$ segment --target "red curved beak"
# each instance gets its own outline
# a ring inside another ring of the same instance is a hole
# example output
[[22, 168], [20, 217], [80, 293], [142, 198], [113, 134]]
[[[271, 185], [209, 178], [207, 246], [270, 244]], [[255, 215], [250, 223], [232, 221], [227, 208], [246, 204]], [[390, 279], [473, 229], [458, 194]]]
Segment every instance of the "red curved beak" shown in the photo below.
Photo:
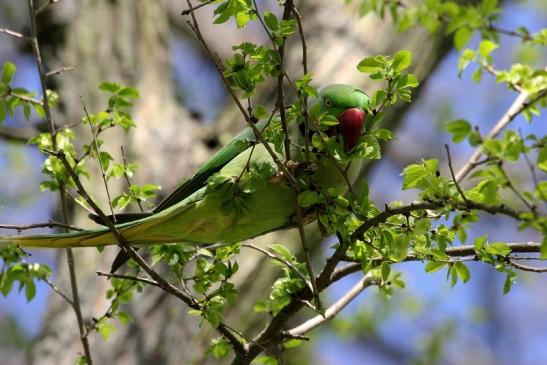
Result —
[[357, 143], [359, 139], [365, 123], [366, 113], [360, 108], [350, 108], [341, 113], [338, 119], [340, 131], [344, 139], [346, 151], [350, 151]]

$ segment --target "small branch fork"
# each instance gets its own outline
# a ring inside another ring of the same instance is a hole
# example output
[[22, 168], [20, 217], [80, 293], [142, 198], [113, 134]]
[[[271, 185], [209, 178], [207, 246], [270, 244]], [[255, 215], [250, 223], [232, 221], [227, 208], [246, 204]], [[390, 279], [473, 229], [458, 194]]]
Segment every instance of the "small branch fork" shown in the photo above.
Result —
[[[547, 90], [543, 90], [542, 92], [538, 93], [535, 97], [528, 101], [529, 94], [525, 92], [520, 93], [519, 95], [490, 131], [487, 136], [489, 138], [496, 138], [506, 126], [514, 120], [514, 118], [531, 105], [542, 98], [547, 94]], [[455, 175], [455, 182], [461, 182], [478, 163], [483, 152], [482, 146], [478, 146], [466, 162]]]

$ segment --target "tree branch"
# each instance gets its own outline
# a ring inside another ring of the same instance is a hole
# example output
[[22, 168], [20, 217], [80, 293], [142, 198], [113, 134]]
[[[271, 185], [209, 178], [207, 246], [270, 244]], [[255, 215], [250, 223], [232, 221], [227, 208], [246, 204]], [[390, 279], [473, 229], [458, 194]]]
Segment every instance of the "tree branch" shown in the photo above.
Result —
[[291, 337], [295, 337], [304, 335], [313, 329], [326, 322], [332, 319], [363, 291], [370, 286], [379, 284], [379, 279], [374, 278], [370, 273], [366, 275], [353, 287], [337, 301], [325, 311], [324, 315], [319, 315], [310, 319], [298, 326], [284, 332], [284, 335]]
[[[461, 246], [450, 247], [445, 250], [445, 254], [452, 258], [459, 258], [472, 256], [473, 260], [477, 260], [475, 246], [473, 245], [463, 245]], [[537, 242], [527, 242], [523, 243], [505, 243], [511, 250], [511, 254], [518, 253], [539, 253], [542, 244]], [[362, 270], [362, 263], [353, 262], [335, 270], [332, 274], [330, 278], [331, 283], [338, 281], [348, 275]], [[415, 252], [411, 250], [402, 262], [411, 262], [424, 260], [424, 257], [418, 257]], [[378, 265], [386, 259], [380, 257], [372, 259], [373, 265]], [[519, 259], [516, 256], [514, 259]]]
[[[527, 102], [526, 101], [529, 95], [525, 92], [520, 93], [519, 95], [512, 104], [489, 132], [487, 137], [492, 138], [496, 138], [505, 127], [518, 115], [528, 107], [543, 97], [547, 94], [547, 90], [544, 90], [539, 93], [532, 99]], [[466, 162], [455, 175], [457, 182], [461, 182], [468, 174], [478, 162], [483, 151], [482, 146], [478, 146]]]

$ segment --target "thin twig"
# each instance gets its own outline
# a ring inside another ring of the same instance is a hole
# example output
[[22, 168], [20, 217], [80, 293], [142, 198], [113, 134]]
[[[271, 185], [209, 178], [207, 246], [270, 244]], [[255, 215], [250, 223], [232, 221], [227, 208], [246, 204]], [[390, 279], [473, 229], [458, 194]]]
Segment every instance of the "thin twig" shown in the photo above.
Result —
[[5, 28], [0, 28], [0, 33], [8, 34], [9, 35], [18, 38], [29, 40], [30, 38], [30, 37], [21, 33]]
[[[301, 45], [302, 45], [302, 62], [304, 76], [308, 74], [307, 53], [307, 45], [301, 16], [297, 9], [293, 4], [291, 11], [297, 21]], [[302, 102], [301, 102], [304, 113], [304, 131], [305, 161], [309, 163], [309, 114], [307, 108], [307, 95], [304, 95]]]
[[208, 5], [218, 0], [209, 0], [209, 1], [202, 3], [201, 3], [194, 7], [193, 8], [191, 4], [189, 4], [189, 8], [181, 12], [181, 16], [182, 14], [184, 16], [194, 12], [194, 11], [199, 9], [200, 8]]
[[117, 278], [134, 281], [137, 282], [141, 282], [146, 284], [155, 286], [160, 287], [159, 283], [153, 280], [146, 278], [119, 274], [111, 273], [107, 273], [99, 271], [95, 272], [98, 276], [102, 276], [110, 278]]
[[285, 332], [284, 334], [292, 337], [304, 335], [315, 328], [332, 319], [360, 294], [367, 288], [373, 285], [378, 285], [380, 281], [376, 278], [374, 278], [370, 273], [366, 275], [355, 285], [337, 301], [325, 311], [324, 315], [318, 315], [295, 327]]
[[44, 282], [55, 292], [59, 295], [72, 307], [74, 307], [74, 303], [68, 296], [58, 289], [58, 287], [46, 277], [39, 278]]
[[123, 174], [127, 184], [128, 184], [129, 194], [131, 194], [135, 200], [136, 200], [138, 205], [141, 212], [145, 211], [142, 205], [141, 199], [139, 199], [136, 195], [131, 189], [132, 183], [128, 174], [127, 173], [127, 168], [128, 164], [124, 148], [123, 146], [120, 146], [123, 162], [124, 170]]
[[44, 75], [47, 77], [49, 77], [60, 74], [65, 72], [74, 70], [76, 68], [73, 66], [65, 66], [49, 71]]
[[9, 88], [5, 95], [8, 96], [12, 96], [21, 100], [24, 101], [31, 103], [31, 104], [43, 106], [43, 102], [39, 100], [37, 100], [31, 97], [14, 92], [11, 90]]
[[97, 140], [97, 135], [88, 112], [86, 105], [82, 96], [80, 96], [84, 112], [88, 121], [92, 134], [93, 138], [93, 142], [96, 154], [97, 159], [101, 173], [102, 178], [107, 197], [108, 202], [110, 210], [114, 224], [116, 224], [116, 217], [113, 210], [112, 201], [109, 190], [106, 176], [105, 171], [102, 164], [102, 160], [100, 154], [99, 146]]
[[294, 272], [308, 285], [311, 290], [312, 288], [311, 284], [309, 281], [300, 271], [296, 266], [289, 261], [285, 260], [282, 258], [274, 254], [269, 251], [262, 248], [256, 246], [250, 243], [246, 243], [248, 244], [242, 244], [241, 247], [247, 247], [255, 250], [259, 252], [270, 258], [278, 261], [285, 265]]
[[450, 152], [449, 145], [445, 143], [445, 147], [447, 155], [449, 168], [453, 181], [459, 193], [463, 200], [466, 204], [469, 204], [469, 202], [455, 177], [454, 168], [453, 170], [452, 160]]
[[505, 170], [501, 161], [497, 164], [498, 168], [498, 169], [505, 179], [506, 185], [515, 195], [518, 199], [522, 201], [525, 206], [531, 211], [534, 216], [538, 216], [537, 215], [536, 207], [530, 204], [524, 197], [516, 188], [514, 184]]
[[503, 29], [498, 27], [491, 24], [489, 24], [486, 28], [495, 32], [509, 36], [520, 38], [524, 41], [530, 41], [534, 39], [531, 35], [510, 30]]
[[547, 271], [547, 267], [540, 268], [521, 264], [516, 261], [513, 259], [509, 258], [506, 262], [507, 262], [507, 264], [519, 270], [524, 271], [536, 273], [546, 273]]
[[63, 223], [50, 220], [46, 223], [40, 223], [21, 225], [4, 224], [0, 224], [0, 229], [9, 229], [16, 230], [19, 232], [26, 230], [40, 228], [63, 228], [69, 230], [79, 231], [83, 231], [84, 229], [71, 225]]

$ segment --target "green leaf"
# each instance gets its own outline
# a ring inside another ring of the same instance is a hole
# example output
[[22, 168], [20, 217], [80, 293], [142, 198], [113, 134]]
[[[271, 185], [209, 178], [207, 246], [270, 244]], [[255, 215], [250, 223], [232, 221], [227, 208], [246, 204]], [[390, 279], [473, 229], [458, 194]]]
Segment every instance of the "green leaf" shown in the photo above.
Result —
[[319, 192], [308, 190], [306, 190], [299, 194], [297, 200], [299, 205], [304, 208], [310, 207], [310, 206], [321, 203], [323, 201], [323, 197]]
[[96, 323], [96, 327], [100, 334], [103, 339], [103, 340], [107, 340], [112, 332], [116, 329], [113, 324], [109, 323], [107, 323], [105, 319], [102, 320]]
[[482, 235], [484, 236], [477, 237], [474, 242], [474, 247], [476, 252], [482, 251], [487, 241], [487, 239], [488, 235]]
[[471, 37], [473, 32], [467, 27], [462, 27], [457, 30], [454, 36], [454, 41], [455, 47], [459, 50], [463, 49], [463, 47], [465, 47], [469, 41]]
[[2, 69], [1, 81], [6, 84], [8, 84], [12, 81], [14, 74], [16, 70], [16, 67], [13, 63], [9, 62], [5, 62]]
[[458, 62], [458, 76], [461, 76], [461, 74], [466, 67], [476, 58], [476, 52], [470, 49], [465, 49], [460, 57], [460, 58]]
[[293, 339], [289, 340], [282, 344], [285, 349], [289, 349], [297, 347], [301, 345], [302, 344], [302, 340], [298, 339]]
[[465, 264], [461, 262], [457, 262], [453, 265], [453, 269], [461, 279], [464, 283], [468, 281], [470, 277], [470, 273], [469, 270]]
[[382, 62], [377, 56], [375, 57], [367, 57], [360, 61], [357, 67], [358, 70], [363, 73], [370, 73], [382, 70], [384, 67], [384, 62]]
[[417, 164], [413, 164], [408, 166], [404, 169], [402, 174], [403, 176], [403, 189], [408, 189], [416, 187], [419, 180], [425, 175], [425, 170], [424, 172], [423, 166]]
[[435, 272], [441, 269], [447, 265], [447, 263], [443, 262], [432, 261], [428, 261], [425, 267], [425, 271], [428, 273], [433, 272]]
[[417, 78], [414, 74], [407, 74], [402, 76], [398, 83], [398, 87], [401, 89], [408, 88], [414, 88], [418, 86], [419, 82]]
[[124, 325], [126, 325], [134, 321], [134, 318], [130, 314], [126, 312], [121, 311], [116, 314], [117, 319]]
[[540, 247], [540, 258], [543, 259], [547, 259], [547, 237], [545, 237]]
[[398, 72], [400, 72], [407, 68], [411, 65], [412, 61], [412, 54], [410, 51], [406, 50], [402, 50], [398, 52], [393, 56], [393, 69]]
[[395, 238], [393, 242], [393, 246], [392, 255], [393, 259], [399, 262], [406, 258], [406, 257], [408, 253], [408, 248], [410, 244], [410, 238], [408, 234], [401, 234]]
[[484, 58], [488, 57], [493, 50], [499, 47], [499, 45], [492, 41], [488, 40], [482, 40], [479, 47], [479, 52], [480, 56]]
[[279, 25], [279, 23], [277, 17], [272, 13], [268, 11], [265, 11], [263, 15], [263, 17], [265, 24], [271, 29], [269, 30], [275, 31], [278, 29]]
[[118, 95], [122, 97], [128, 97], [133, 98], [135, 99], [140, 97], [138, 90], [132, 87], [123, 87], [119, 93]]
[[117, 92], [120, 88], [120, 85], [116, 83], [106, 82], [101, 82], [99, 85], [99, 89], [104, 91], [108, 91], [112, 93], [113, 93]]
[[254, 362], [257, 364], [266, 365], [278, 365], [278, 361], [273, 357], [269, 356], [260, 356], [256, 358]]
[[434, 174], [437, 170], [438, 164], [438, 160], [434, 159], [426, 160], [421, 164], [413, 164], [408, 166], [404, 169], [402, 173], [403, 179], [403, 189], [408, 189], [417, 187], [423, 178], [429, 175]]
[[381, 267], [381, 277], [384, 282], [388, 280], [391, 272], [391, 268], [389, 264], [386, 262], [382, 262]]
[[504, 286], [503, 291], [504, 295], [508, 293], [511, 289], [511, 288], [515, 281], [516, 276], [515, 272], [511, 271], [510, 270], [507, 274], [506, 279], [504, 283]]
[[33, 281], [32, 280], [28, 280], [26, 283], [25, 288], [25, 295], [28, 302], [29, 302], [35, 297], [36, 291], [36, 287]]
[[8, 106], [8, 105], [5, 99], [4, 98], [0, 98], [0, 123], [3, 122], [6, 117]]
[[464, 140], [469, 134], [472, 130], [471, 124], [462, 119], [459, 119], [445, 124], [445, 129], [448, 133], [452, 134], [452, 140], [454, 143], [458, 143]]
[[477, 83], [481, 83], [480, 82], [482, 78], [483, 73], [483, 69], [482, 68], [478, 68], [474, 70], [472, 74], [472, 80]]
[[229, 343], [222, 337], [218, 337], [220, 338], [216, 338], [211, 341], [211, 345], [208, 350], [213, 356], [216, 359], [220, 359], [224, 358], [230, 353], [231, 347]]
[[237, 13], [235, 18], [236, 20], [236, 24], [238, 28], [243, 28], [249, 22], [251, 18], [249, 14], [245, 11], [242, 11]]
[[287, 261], [291, 262], [294, 261], [294, 256], [290, 250], [286, 247], [284, 245], [278, 244], [274, 244], [270, 246], [270, 249]]
[[488, 254], [498, 255], [506, 257], [507, 255], [511, 253], [511, 248], [507, 246], [507, 244], [499, 242], [497, 243], [492, 243], [485, 246], [485, 252], [490, 253]]

